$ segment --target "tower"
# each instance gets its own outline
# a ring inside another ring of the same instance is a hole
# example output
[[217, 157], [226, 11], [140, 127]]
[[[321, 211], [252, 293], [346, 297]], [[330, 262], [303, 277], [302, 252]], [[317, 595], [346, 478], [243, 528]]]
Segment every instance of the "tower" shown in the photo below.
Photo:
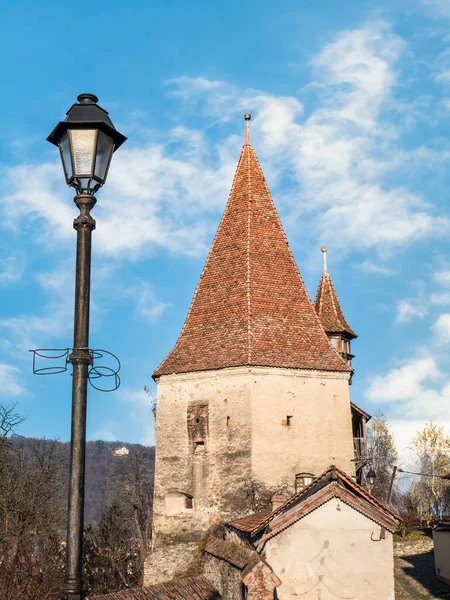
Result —
[[351, 366], [351, 362], [354, 356], [351, 352], [351, 341], [359, 336], [357, 335], [348, 324], [342, 310], [330, 275], [327, 266], [327, 247], [323, 245], [321, 249], [324, 259], [324, 268], [322, 277], [319, 284], [314, 305], [323, 327], [333, 346], [341, 355], [346, 362]]
[[333, 463], [350, 474], [354, 473], [351, 411], [348, 383], [353, 370], [331, 344], [310, 299], [290, 249], [261, 168], [249, 140], [249, 118], [247, 113], [245, 139], [226, 208], [208, 256], [182, 331], [173, 349], [154, 372], [157, 385], [156, 454], [153, 529], [153, 551], [147, 563], [145, 583], [153, 583], [180, 573], [208, 528], [215, 523], [245, 514], [249, 487], [255, 483], [270, 487], [283, 483], [292, 488], [302, 486]]

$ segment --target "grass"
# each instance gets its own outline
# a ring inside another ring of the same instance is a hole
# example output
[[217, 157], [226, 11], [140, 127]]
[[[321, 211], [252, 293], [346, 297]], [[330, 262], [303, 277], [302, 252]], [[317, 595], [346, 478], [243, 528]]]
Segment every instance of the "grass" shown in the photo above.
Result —
[[415, 528], [407, 531], [405, 536], [402, 536], [400, 532], [394, 532], [394, 541], [406, 542], [411, 541], [428, 538], [432, 538], [432, 527], [422, 527], [420, 528]]

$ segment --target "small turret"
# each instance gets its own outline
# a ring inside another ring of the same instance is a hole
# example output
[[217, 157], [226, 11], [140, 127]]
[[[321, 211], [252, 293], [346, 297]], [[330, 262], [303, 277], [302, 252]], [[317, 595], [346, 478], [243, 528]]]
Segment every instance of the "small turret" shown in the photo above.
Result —
[[354, 356], [351, 351], [351, 341], [357, 337], [357, 335], [348, 324], [345, 318], [342, 310], [331, 278], [328, 272], [327, 265], [327, 247], [323, 245], [321, 249], [324, 259], [324, 269], [317, 293], [314, 306], [322, 324], [333, 346], [337, 350], [350, 366]]

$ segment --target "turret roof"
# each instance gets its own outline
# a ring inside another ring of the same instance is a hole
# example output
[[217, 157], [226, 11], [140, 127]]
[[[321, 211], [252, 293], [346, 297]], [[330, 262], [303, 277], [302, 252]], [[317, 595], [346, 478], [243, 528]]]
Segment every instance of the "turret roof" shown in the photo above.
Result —
[[327, 337], [302, 280], [288, 243], [255, 152], [249, 143], [247, 130], [246, 142], [243, 147], [226, 208], [211, 248], [182, 331], [176, 345], [154, 373], [154, 378], [161, 375], [244, 366], [264, 366], [331, 371], [352, 372], [350, 368], [333, 347]]
[[348, 324], [341, 308], [333, 282], [326, 267], [321, 278], [317, 292], [314, 306], [324, 328], [327, 333], [346, 333], [352, 338], [358, 337], [357, 335]]

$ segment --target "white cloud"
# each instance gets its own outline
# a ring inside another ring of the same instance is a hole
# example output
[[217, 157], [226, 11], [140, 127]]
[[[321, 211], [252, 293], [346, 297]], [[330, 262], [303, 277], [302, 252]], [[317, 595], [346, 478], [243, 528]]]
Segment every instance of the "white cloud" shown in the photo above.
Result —
[[430, 296], [430, 305], [439, 306], [444, 306], [450, 304], [450, 292], [441, 292], [437, 293], [432, 293]]
[[135, 441], [144, 445], [155, 445], [154, 430], [154, 424], [152, 410], [153, 397], [146, 392], [143, 388], [138, 389], [134, 388], [126, 388], [120, 387], [117, 393], [120, 400], [130, 406], [129, 413], [136, 418], [135, 437]]
[[450, 0], [421, 0], [423, 5], [428, 9], [429, 9], [430, 13], [438, 17], [441, 16], [450, 17]]
[[[6, 195], [0, 199], [3, 221], [2, 226], [16, 229], [22, 224], [28, 225], [39, 219], [43, 219], [48, 228], [44, 227], [45, 232], [51, 229], [52, 240], [67, 236], [73, 232], [72, 225], [74, 214], [70, 198], [64, 201], [64, 188], [61, 184], [62, 176], [61, 165], [56, 163], [52, 164], [21, 165], [5, 170], [5, 183]], [[43, 233], [40, 239], [44, 239]]]
[[360, 30], [344, 32], [312, 62], [317, 70], [317, 79], [323, 90], [323, 106], [312, 114], [301, 129], [298, 168], [299, 178], [306, 183], [306, 194], [321, 205], [321, 213], [317, 219], [321, 239], [330, 239], [335, 231], [339, 231], [343, 245], [361, 248], [375, 248], [383, 253], [383, 247], [394, 248], [441, 231], [446, 220], [432, 216], [430, 208], [417, 194], [400, 187], [387, 187], [383, 179], [398, 161], [402, 161], [406, 158], [396, 145], [400, 130], [383, 117], [383, 110], [394, 108], [393, 90], [398, 80], [395, 65], [405, 48], [402, 40], [391, 32], [385, 24], [377, 23]]
[[[168, 146], [151, 144], [141, 147], [124, 147], [114, 156], [107, 186], [98, 193], [98, 202], [92, 213], [98, 225], [94, 234], [96, 247], [100, 253], [136, 258], [146, 249], [160, 247], [187, 254], [197, 254], [206, 251], [205, 239], [214, 227], [217, 217], [210, 217], [223, 207], [231, 184], [235, 163], [225, 152], [219, 153], [217, 163], [206, 161], [204, 154], [208, 144], [200, 132], [178, 127], [169, 133]], [[8, 194], [1, 199], [3, 226], [14, 228], [31, 220], [42, 219], [43, 234], [39, 241], [54, 245], [56, 239], [73, 238], [72, 222], [77, 213], [71, 202], [71, 192], [64, 189], [60, 164], [14, 166], [6, 174]], [[177, 140], [176, 149], [167, 148], [172, 140]]]
[[148, 409], [149, 414], [151, 414], [152, 397], [142, 388], [138, 389], [126, 388], [120, 387], [118, 393], [119, 398], [123, 401], [128, 403], [139, 409]]
[[22, 278], [25, 267], [23, 254], [16, 254], [0, 260], [0, 285], [6, 285], [20, 281]]
[[416, 318], [422, 319], [428, 314], [428, 310], [425, 302], [420, 299], [419, 300], [413, 299], [408, 300], [402, 300], [398, 302], [397, 306], [397, 310], [396, 321], [400, 323], [406, 323], [411, 321]]
[[[169, 95], [180, 104], [180, 114], [191, 111], [208, 117], [209, 127], [235, 119], [247, 109], [254, 113], [250, 134], [263, 161], [266, 177], [272, 187], [288, 182], [290, 191], [282, 200], [287, 222], [293, 227], [308, 227], [316, 243], [333, 239], [341, 256], [353, 250], [376, 250], [383, 257], [393, 250], [432, 235], [439, 236], [448, 226], [448, 220], [438, 215], [415, 191], [392, 183], [388, 177], [405, 163], [414, 171], [424, 162], [443, 160], [438, 152], [423, 161], [424, 148], [406, 151], [400, 145], [401, 128], [396, 117], [409, 110], [396, 102], [395, 91], [398, 81], [397, 65], [405, 50], [405, 43], [383, 22], [375, 22], [358, 29], [343, 31], [310, 61], [313, 78], [303, 93], [317, 95], [316, 107], [307, 115], [299, 97], [279, 96], [258, 90], [242, 90], [226, 82], [184, 76], [170, 81]], [[134, 148], [129, 141], [114, 157], [107, 187], [99, 193], [99, 200], [94, 212], [98, 225], [95, 237], [97, 250], [104, 254], [134, 259], [155, 248], [196, 255], [206, 252], [206, 241], [215, 229], [229, 191], [242, 138], [232, 135], [211, 144], [207, 136], [200, 131], [177, 125], [165, 134], [166, 144], [150, 143]], [[56, 164], [24, 165], [10, 169], [6, 177], [8, 193], [3, 200], [3, 223], [14, 228], [33, 219], [41, 219], [57, 237], [72, 235], [73, 210], [69, 193], [62, 190], [61, 166]]]
[[66, 342], [68, 346], [68, 335], [73, 325], [73, 273], [71, 261], [51, 272], [38, 274], [36, 278], [39, 285], [48, 294], [48, 300], [40, 314], [24, 314], [0, 320], [0, 330], [6, 336], [3, 340], [3, 347], [13, 353], [23, 357], [23, 351], [41, 347], [48, 339], [59, 340], [66, 336]]
[[90, 441], [91, 440], [120, 441], [120, 437], [112, 430], [110, 424], [106, 424], [105, 426], [95, 430], [89, 437]]
[[136, 313], [150, 321], [154, 321], [163, 313], [167, 306], [163, 301], [159, 300], [147, 281], [138, 281], [136, 285], [132, 287], [127, 287], [125, 291], [125, 295], [133, 297], [136, 302]]
[[155, 442], [154, 425], [148, 425], [143, 434], [141, 435], [139, 443], [143, 445], [150, 446], [154, 446]]
[[387, 266], [376, 264], [369, 260], [364, 261], [364, 262], [354, 265], [357, 269], [366, 274], [374, 275], [379, 276], [391, 276], [395, 274], [395, 271]]
[[290, 194], [292, 218], [308, 226], [310, 232], [325, 243], [332, 238], [342, 255], [351, 250], [377, 250], [382, 257], [394, 249], [416, 242], [422, 238], [441, 235], [448, 226], [448, 219], [434, 214], [433, 208], [415, 192], [388, 182], [390, 174], [400, 166], [416, 164], [418, 169], [425, 162], [441, 160], [438, 154], [422, 158], [428, 149], [422, 148], [405, 152], [400, 145], [401, 126], [392, 119], [392, 112], [399, 109], [393, 93], [399, 78], [395, 67], [405, 49], [404, 41], [392, 32], [386, 23], [376, 22], [363, 28], [342, 32], [311, 61], [315, 77], [308, 88], [317, 94], [318, 106], [305, 119], [303, 106], [296, 97], [279, 97], [253, 90], [240, 91], [225, 83], [216, 82], [210, 87], [186, 77], [171, 82], [178, 85], [179, 93], [189, 105], [197, 101], [195, 108], [219, 119], [249, 107], [255, 115], [250, 132], [258, 153], [268, 164], [269, 170], [266, 174], [272, 186], [283, 176], [291, 176]]
[[[410, 470], [414, 463], [414, 453], [410, 450], [409, 446], [411, 439], [415, 436], [417, 432], [423, 430], [427, 421], [425, 418], [419, 419], [421, 418], [407, 420], [394, 418], [395, 419], [389, 419], [389, 424], [393, 433], [399, 457], [399, 466]], [[450, 435], [450, 419], [439, 419], [440, 418], [432, 420], [439, 426], [443, 426]], [[403, 476], [399, 474], [399, 479]]]
[[[400, 323], [406, 323], [416, 319], [423, 319], [431, 312], [434, 307], [440, 307], [450, 305], [450, 290], [429, 292], [430, 284], [425, 288], [420, 281], [420, 293], [415, 297], [402, 299], [397, 304], [396, 321]], [[441, 270], [433, 273], [433, 281], [444, 288], [450, 288], [450, 271], [446, 270]], [[446, 325], [445, 323], [446, 319], [442, 318], [441, 322], [435, 325], [434, 333], [440, 335], [445, 335]]]
[[366, 394], [369, 400], [373, 402], [384, 403], [390, 403], [418, 398], [423, 391], [423, 383], [430, 380], [433, 381], [437, 379], [440, 373], [435, 360], [431, 357], [425, 357], [412, 360], [400, 367], [393, 369], [386, 374], [377, 376], [371, 381]]
[[442, 344], [446, 344], [450, 343], [450, 313], [444, 313], [439, 316], [437, 320], [433, 326], [433, 330], [436, 336], [438, 342]]
[[388, 408], [390, 418], [400, 421], [419, 421], [423, 423], [430, 420], [437, 421], [450, 421], [450, 382], [439, 369], [437, 361], [433, 356], [418, 358], [412, 358], [399, 367], [391, 369], [386, 373], [374, 377], [369, 383], [366, 393], [368, 400], [376, 404], [385, 404]]
[[444, 84], [450, 83], [450, 70], [444, 70], [437, 74], [436, 73], [435, 80], [439, 83], [446, 83]]
[[448, 270], [442, 270], [444, 271], [439, 271], [434, 274], [434, 280], [439, 284], [443, 286], [450, 287], [450, 271]]
[[27, 391], [23, 385], [19, 381], [20, 372], [18, 368], [9, 364], [4, 363], [0, 363], [0, 395], [7, 397], [15, 397], [27, 393]]

